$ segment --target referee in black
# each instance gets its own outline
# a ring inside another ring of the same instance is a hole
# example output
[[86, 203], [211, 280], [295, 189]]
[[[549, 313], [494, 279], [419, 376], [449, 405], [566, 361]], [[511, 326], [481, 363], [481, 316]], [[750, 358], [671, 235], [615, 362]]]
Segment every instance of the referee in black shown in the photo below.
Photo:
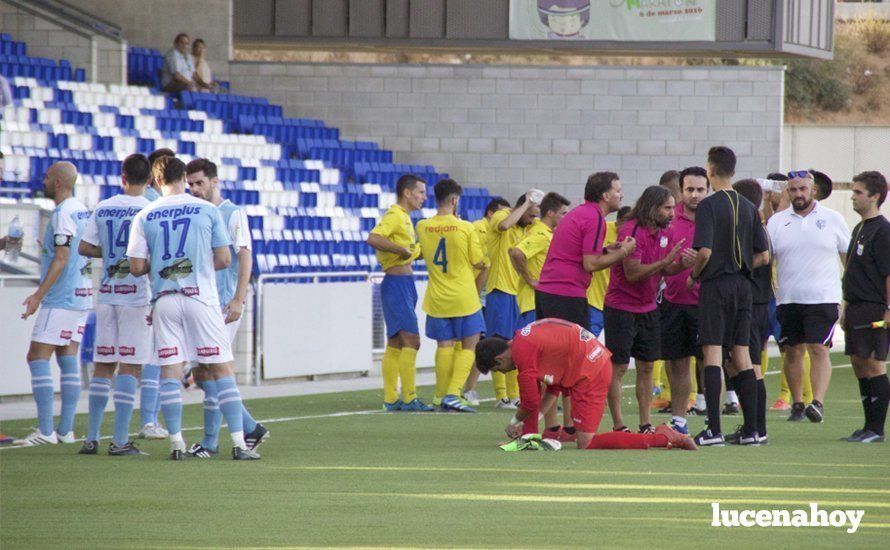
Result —
[[708, 150], [707, 173], [714, 192], [700, 203], [696, 212], [696, 223], [693, 247], [698, 251], [688, 283], [691, 287], [697, 279], [701, 282], [699, 297], [699, 338], [702, 348], [704, 366], [703, 373], [708, 423], [708, 427], [694, 438], [698, 446], [723, 446], [725, 442], [720, 423], [723, 348], [730, 349], [729, 371], [742, 408], [744, 421], [741, 434], [733, 443], [755, 446], [759, 445], [757, 416], [758, 402], [757, 382], [749, 354], [752, 306], [752, 278], [754, 269], [769, 262], [768, 241], [754, 205], [732, 188], [732, 178], [735, 174], [736, 156], [729, 147], [717, 146]]
[[858, 380], [865, 418], [864, 427], [853, 432], [845, 441], [863, 443], [885, 442], [884, 428], [890, 397], [890, 383], [887, 376], [886, 362], [890, 345], [890, 254], [890, 222], [878, 211], [888, 195], [888, 182], [879, 171], [866, 171], [853, 177], [852, 196], [853, 207], [863, 220], [853, 228], [843, 280], [843, 301], [841, 315], [841, 324], [845, 332], [845, 351], [850, 357], [854, 372]]

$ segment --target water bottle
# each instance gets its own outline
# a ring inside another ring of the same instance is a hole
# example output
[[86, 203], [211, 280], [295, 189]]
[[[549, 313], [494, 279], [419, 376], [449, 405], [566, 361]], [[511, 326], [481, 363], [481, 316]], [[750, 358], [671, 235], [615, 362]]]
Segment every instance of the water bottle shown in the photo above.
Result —
[[17, 263], [22, 246], [24, 232], [23, 230], [23, 226], [18, 216], [15, 216], [9, 224], [7, 242], [5, 250], [5, 259], [9, 262]]
[[532, 189], [531, 191], [530, 198], [531, 202], [539, 205], [543, 199], [545, 195], [544, 191], [537, 189]]

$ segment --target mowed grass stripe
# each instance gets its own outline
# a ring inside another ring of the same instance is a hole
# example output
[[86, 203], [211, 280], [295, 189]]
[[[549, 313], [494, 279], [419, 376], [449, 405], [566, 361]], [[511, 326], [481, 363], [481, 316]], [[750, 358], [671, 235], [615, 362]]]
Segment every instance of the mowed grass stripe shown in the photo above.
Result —
[[[345, 495], [359, 497], [384, 497], [435, 500], [452, 500], [492, 502], [529, 502], [601, 504], [694, 504], [710, 506], [716, 500], [709, 498], [681, 497], [611, 496], [600, 495], [592, 496], [568, 495], [525, 495], [512, 493], [508, 494], [456, 493], [408, 493], [390, 492], [386, 493], [368, 492], [347, 492], [343, 493], [321, 493], [328, 495]], [[733, 504], [779, 506], [798, 507], [804, 506], [800, 500], [750, 498], [749, 499], [733, 498], [719, 498], [720, 505]], [[890, 509], [890, 502], [850, 501], [819, 501], [821, 509], [846, 507], [846, 509], [858, 509], [874, 507]]]
[[[271, 468], [287, 470], [362, 472], [362, 471], [399, 473], [404, 472], [428, 473], [435, 472], [462, 472], [495, 473], [500, 476], [513, 474], [517, 475], [534, 474], [556, 475], [562, 477], [569, 475], [638, 476], [682, 476], [751, 479], [752, 472], [732, 473], [706, 472], [698, 472], [615, 470], [583, 470], [575, 469], [562, 471], [558, 470], [519, 468], [513, 464], [510, 469], [498, 468], [466, 467], [415, 467], [393, 466], [277, 466]], [[774, 478], [789, 478], [808, 479], [876, 481], [875, 476], [847, 476], [808, 474], [770, 474], [754, 471], [755, 477]], [[797, 467], [811, 466], [810, 463], [790, 463]], [[871, 467], [868, 465], [860, 465], [864, 467]]]
[[[782, 487], [750, 485], [746, 486], [728, 486], [667, 485], [633, 484], [553, 483], [543, 482], [520, 482], [516, 483], [488, 482], [489, 485], [512, 488], [514, 487], [576, 490], [631, 490], [654, 491], [701, 492], [721, 491], [730, 492], [756, 492], [793, 494], [804, 493], [850, 494], [850, 488], [819, 488], [799, 486], [795, 487]], [[890, 490], [880, 489], [866, 489], [856, 488], [855, 493], [862, 494], [889, 495]]]

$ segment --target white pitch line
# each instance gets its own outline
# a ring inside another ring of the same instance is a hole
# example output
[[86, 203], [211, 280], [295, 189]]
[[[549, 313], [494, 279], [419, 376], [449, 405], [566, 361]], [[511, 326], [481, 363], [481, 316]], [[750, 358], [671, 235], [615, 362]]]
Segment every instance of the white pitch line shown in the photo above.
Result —
[[[258, 423], [267, 424], [317, 419], [377, 414], [385, 412], [379, 409], [374, 410], [352, 411], [312, 415], [278, 418], [259, 420]], [[19, 449], [32, 448], [27, 446], [20, 446], [6, 445], [0, 447], [0, 451], [15, 449]], [[203, 426], [183, 428], [181, 432], [203, 431]], [[848, 368], [852, 366], [851, 364], [843, 364], [832, 367], [835, 368]], [[622, 385], [623, 389], [635, 388], [635, 385]], [[110, 440], [113, 436], [102, 436], [99, 440]], [[481, 399], [480, 402], [487, 402], [494, 401], [494, 398]], [[781, 371], [769, 371], [766, 375], [777, 374]], [[81, 442], [85, 440], [85, 437], [76, 439], [75, 442]], [[127, 434], [132, 437], [138, 435], [138, 433]]]

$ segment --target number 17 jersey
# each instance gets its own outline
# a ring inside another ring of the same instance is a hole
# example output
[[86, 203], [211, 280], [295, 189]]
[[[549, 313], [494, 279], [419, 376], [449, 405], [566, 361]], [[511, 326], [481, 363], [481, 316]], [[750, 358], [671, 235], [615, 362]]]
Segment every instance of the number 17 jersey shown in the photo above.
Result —
[[218, 210], [213, 204], [187, 194], [165, 196], [149, 204], [134, 219], [127, 253], [130, 257], [149, 259], [151, 266], [151, 287], [155, 300], [164, 294], [177, 293], [194, 298], [210, 306], [218, 306], [219, 302], [213, 258], [213, 248], [230, 246], [230, 238]]
[[151, 202], [143, 197], [120, 194], [100, 202], [85, 226], [82, 241], [102, 248], [103, 273], [100, 285], [98, 303], [125, 306], [141, 306], [149, 304], [151, 298], [147, 276], [135, 277], [130, 274], [130, 263], [126, 254], [132, 222], [138, 212]]
[[484, 262], [484, 257], [477, 232], [471, 224], [452, 215], [442, 215], [419, 221], [416, 228], [422, 256], [427, 266], [429, 281], [423, 303], [423, 309], [427, 314], [437, 318], [450, 318], [470, 315], [480, 310], [481, 305], [475, 282], [475, 271], [473, 265]]

